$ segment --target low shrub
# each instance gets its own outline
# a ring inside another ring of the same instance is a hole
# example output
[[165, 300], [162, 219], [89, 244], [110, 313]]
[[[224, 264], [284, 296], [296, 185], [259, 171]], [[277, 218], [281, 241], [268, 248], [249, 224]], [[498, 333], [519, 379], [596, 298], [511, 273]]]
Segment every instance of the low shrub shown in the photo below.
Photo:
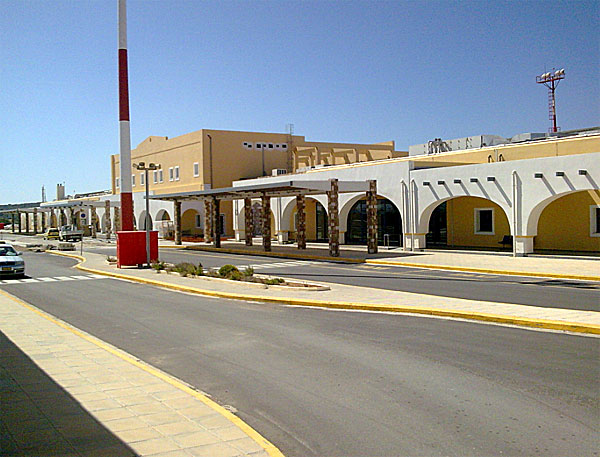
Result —
[[233, 265], [229, 264], [227, 264], [220, 267], [218, 271], [220, 276], [225, 278], [229, 278], [233, 271], [239, 273], [239, 271], [237, 267]]
[[151, 263], [151, 267], [158, 272], [159, 272], [166, 269], [166, 263], [162, 261], [156, 261]]
[[239, 281], [243, 278], [243, 275], [239, 270], [235, 269], [237, 270], [232, 270], [229, 274], [227, 278], [228, 279], [232, 280]]
[[195, 265], [191, 263], [187, 262], [183, 262], [175, 265], [174, 270], [174, 271], [179, 273], [180, 275], [184, 277], [191, 276], [196, 276], [197, 274], [197, 269]]
[[285, 282], [285, 280], [281, 278], [264, 278], [262, 282], [267, 285], [277, 285], [281, 284]]
[[250, 267], [246, 267], [242, 273], [244, 277], [249, 278], [247, 277], [252, 277], [254, 274], [254, 268]]

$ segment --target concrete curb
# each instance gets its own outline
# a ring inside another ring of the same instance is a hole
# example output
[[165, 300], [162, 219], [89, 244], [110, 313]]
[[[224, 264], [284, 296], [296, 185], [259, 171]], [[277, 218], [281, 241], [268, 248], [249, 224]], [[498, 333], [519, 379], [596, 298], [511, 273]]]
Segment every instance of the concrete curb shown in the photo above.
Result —
[[365, 263], [365, 259], [358, 259], [339, 257], [335, 257], [308, 255], [289, 253], [265, 252], [258, 252], [227, 248], [215, 248], [207, 246], [185, 246], [180, 249], [195, 251], [200, 251], [224, 253], [243, 255], [247, 255], [267, 257], [286, 258], [290, 258], [304, 260], [319, 260], [331, 262], [346, 263]]
[[515, 276], [521, 276], [542, 277], [564, 279], [586, 280], [593, 281], [600, 281], [600, 276], [571, 275], [551, 273], [527, 272], [518, 271], [486, 269], [470, 267], [459, 267], [440, 265], [435, 265], [393, 261], [371, 260], [366, 260], [365, 263], [369, 264], [402, 266], [429, 269], [468, 272]]
[[[174, 290], [221, 298], [266, 302], [297, 306], [338, 309], [387, 312], [447, 317], [486, 322], [515, 325], [525, 327], [564, 331], [587, 334], [600, 335], [600, 325], [586, 324], [540, 319], [535, 319], [478, 312], [419, 307], [411, 307], [388, 304], [374, 304], [301, 299], [281, 297], [269, 297], [257, 295], [212, 291], [186, 286], [182, 286], [164, 282], [116, 273], [92, 269], [78, 263], [77, 268], [81, 270], [96, 274], [139, 282]], [[85, 258], [78, 255], [47, 251], [54, 254], [75, 258], [85, 263]]]

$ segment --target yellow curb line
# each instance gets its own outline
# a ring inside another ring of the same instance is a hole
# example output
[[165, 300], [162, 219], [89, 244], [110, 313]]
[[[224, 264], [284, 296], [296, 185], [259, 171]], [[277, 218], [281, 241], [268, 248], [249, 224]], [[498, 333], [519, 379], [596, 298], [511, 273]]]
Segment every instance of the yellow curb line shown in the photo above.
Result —
[[[580, 333], [600, 335], [600, 325], [575, 323], [543, 319], [536, 319], [493, 314], [487, 313], [420, 307], [414, 307], [385, 304], [373, 304], [325, 301], [279, 297], [271, 297], [225, 292], [212, 291], [186, 286], [182, 286], [159, 281], [92, 269], [79, 264], [76, 268], [88, 272], [157, 286], [173, 290], [220, 298], [266, 302], [298, 306], [303, 306], [336, 309], [343, 309], [416, 314], [466, 319], [470, 320], [514, 325], [526, 327], [575, 332]], [[52, 253], [75, 258], [85, 261], [82, 257], [76, 255], [47, 251]]]
[[403, 262], [376, 260], [368, 260], [364, 261], [368, 264], [391, 265], [413, 267], [428, 269], [434, 269], [456, 271], [461, 271], [479, 273], [486, 273], [500, 275], [521, 276], [544, 277], [564, 279], [572, 279], [583, 280], [600, 281], [600, 277], [596, 276], [573, 275], [549, 273], [523, 272], [507, 270], [498, 270], [478, 268], [468, 267], [459, 267], [440, 265], [435, 265]]
[[[272, 457], [284, 457], [284, 454], [273, 444], [266, 439], [240, 418], [199, 392], [193, 389], [179, 380], [151, 366], [141, 362], [129, 355], [116, 350], [101, 340], [83, 333], [74, 327], [58, 320], [40, 311], [36, 308], [29, 304], [0, 290], [1, 293], [46, 319], [103, 349], [131, 364], [151, 374], [196, 398], [215, 411], [223, 416], [239, 428], [258, 444]], [[45, 251], [54, 254], [75, 258], [84, 261], [86, 259], [77, 255], [49, 251]], [[82, 267], [77, 265], [78, 269], [104, 275], [111, 276], [105, 272]], [[134, 280], [139, 279], [134, 277], [128, 277], [124, 275], [113, 275], [120, 278]]]

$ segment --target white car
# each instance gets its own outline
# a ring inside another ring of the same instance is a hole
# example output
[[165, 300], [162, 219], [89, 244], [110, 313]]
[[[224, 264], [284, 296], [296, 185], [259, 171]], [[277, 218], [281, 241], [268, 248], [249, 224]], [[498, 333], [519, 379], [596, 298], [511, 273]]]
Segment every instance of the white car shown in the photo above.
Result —
[[21, 277], [25, 276], [25, 263], [20, 252], [17, 252], [11, 244], [0, 244], [0, 276], [17, 276]]

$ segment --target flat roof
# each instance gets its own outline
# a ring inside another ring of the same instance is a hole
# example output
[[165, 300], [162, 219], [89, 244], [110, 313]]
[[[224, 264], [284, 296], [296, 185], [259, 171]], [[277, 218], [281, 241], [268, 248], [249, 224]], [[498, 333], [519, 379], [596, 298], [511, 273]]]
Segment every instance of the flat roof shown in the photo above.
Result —
[[[287, 181], [238, 186], [205, 190], [154, 195], [148, 197], [152, 200], [202, 200], [210, 198], [216, 198], [222, 200], [233, 200], [245, 198], [256, 198], [264, 196], [275, 197], [282, 197], [302, 195], [310, 195], [323, 194], [331, 189], [331, 185], [329, 180], [312, 181], [302, 180]], [[367, 181], [338, 181], [338, 193], [348, 193], [365, 192], [369, 190], [369, 185]]]

